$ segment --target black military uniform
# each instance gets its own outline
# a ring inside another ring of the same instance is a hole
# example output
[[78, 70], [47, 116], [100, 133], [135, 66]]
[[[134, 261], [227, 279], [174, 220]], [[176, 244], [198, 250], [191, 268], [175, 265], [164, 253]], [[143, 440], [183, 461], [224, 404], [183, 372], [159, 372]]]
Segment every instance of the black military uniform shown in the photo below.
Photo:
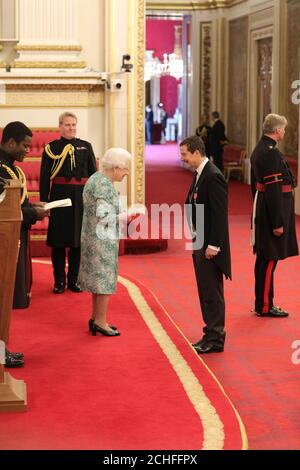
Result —
[[[254, 198], [253, 221], [253, 247], [256, 254], [255, 275], [255, 310], [258, 315], [284, 316], [273, 304], [273, 281], [274, 273], [278, 260], [298, 255], [298, 250], [295, 226], [294, 196], [293, 189], [295, 185], [293, 176], [284, 157], [276, 146], [276, 142], [265, 134], [258, 143], [251, 156], [252, 176], [252, 190]], [[272, 230], [283, 227], [283, 235], [275, 236]]]
[[47, 240], [47, 245], [52, 247], [52, 260], [54, 271], [55, 285], [59, 293], [64, 290], [66, 280], [65, 265], [66, 247], [70, 247], [68, 259], [69, 266], [67, 279], [69, 288], [75, 291], [80, 291], [76, 285], [80, 261], [80, 241], [83, 210], [82, 194], [85, 182], [96, 170], [96, 161], [92, 147], [90, 143], [76, 138], [69, 140], [62, 137], [47, 145], [43, 153], [40, 174], [40, 201], [53, 201], [61, 199], [70, 198], [72, 202], [72, 207], [52, 209], [50, 215]]
[[30, 250], [30, 245], [29, 232], [31, 225], [36, 223], [37, 219], [37, 213], [30, 203], [28, 197], [27, 197], [25, 177], [23, 173], [14, 165], [9, 154], [0, 149], [0, 176], [6, 179], [19, 179], [24, 186], [21, 197], [22, 206], [21, 204], [23, 220], [21, 225], [20, 238], [20, 246], [16, 274], [15, 286], [13, 304], [13, 309], [20, 309], [27, 308], [30, 303], [30, 291], [32, 283], [32, 270]]

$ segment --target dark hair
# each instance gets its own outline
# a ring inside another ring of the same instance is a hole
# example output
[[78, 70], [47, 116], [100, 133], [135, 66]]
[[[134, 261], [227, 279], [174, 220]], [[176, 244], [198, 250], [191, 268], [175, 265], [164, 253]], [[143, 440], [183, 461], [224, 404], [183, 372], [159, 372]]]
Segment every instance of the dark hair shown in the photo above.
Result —
[[215, 119], [219, 119], [220, 115], [218, 111], [214, 111], [213, 113], [212, 111], [212, 115]]
[[198, 150], [201, 154], [202, 155], [206, 155], [204, 142], [203, 141], [199, 136], [194, 135], [189, 137], [188, 137], [181, 142], [180, 145], [181, 146], [186, 146], [188, 151], [192, 153], [193, 153]]
[[9, 141], [11, 138], [14, 139], [17, 144], [24, 140], [26, 136], [32, 137], [33, 135], [32, 131], [24, 124], [22, 122], [16, 121], [15, 122], [11, 122], [5, 126], [3, 130], [2, 139], [1, 143], [3, 144]]

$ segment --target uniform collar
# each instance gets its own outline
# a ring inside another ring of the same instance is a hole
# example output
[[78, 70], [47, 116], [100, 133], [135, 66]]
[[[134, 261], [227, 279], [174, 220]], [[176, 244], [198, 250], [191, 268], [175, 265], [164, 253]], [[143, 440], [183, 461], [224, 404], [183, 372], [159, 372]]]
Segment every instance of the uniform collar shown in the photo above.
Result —
[[14, 162], [16, 160], [12, 158], [10, 154], [6, 152], [1, 148], [0, 149], [0, 157], [2, 161], [2, 163], [4, 163], [12, 167]]
[[76, 141], [76, 137], [72, 139], [67, 139], [63, 137], [61, 137], [61, 141], [62, 141], [64, 145], [70, 144], [74, 145], [74, 144]]
[[262, 138], [268, 145], [272, 145], [273, 148], [276, 147], [277, 143], [275, 140], [266, 135], [263, 135]]

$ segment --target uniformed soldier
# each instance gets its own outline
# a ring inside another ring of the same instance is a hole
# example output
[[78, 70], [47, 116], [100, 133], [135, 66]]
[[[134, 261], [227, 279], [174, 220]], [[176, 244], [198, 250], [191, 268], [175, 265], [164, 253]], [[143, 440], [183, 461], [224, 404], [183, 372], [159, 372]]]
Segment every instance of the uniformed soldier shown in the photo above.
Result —
[[274, 114], [269, 114], [265, 118], [263, 126], [263, 135], [254, 150], [251, 157], [252, 177], [252, 189], [254, 200], [252, 223], [252, 244], [256, 253], [255, 274], [255, 312], [258, 316], [287, 317], [288, 313], [279, 307], [273, 306], [273, 284], [274, 272], [278, 261], [289, 257], [298, 255], [298, 250], [295, 226], [294, 193], [293, 189], [295, 185], [293, 176], [284, 157], [277, 147], [277, 143], [284, 138], [287, 121], [285, 117]]
[[[3, 130], [2, 138], [0, 148], [0, 176], [6, 179], [10, 179], [19, 180], [22, 187], [21, 198], [21, 205], [23, 220], [21, 225], [20, 238], [20, 245], [17, 265], [13, 304], [13, 309], [20, 309], [27, 308], [30, 303], [30, 293], [32, 278], [29, 232], [31, 225], [48, 216], [48, 212], [43, 208], [44, 203], [30, 203], [27, 195], [26, 178], [21, 168], [15, 165], [15, 161], [22, 162], [29, 151], [32, 138], [32, 131], [21, 122], [16, 121], [8, 124]], [[24, 357], [22, 353], [12, 353], [6, 350], [6, 367], [20, 367], [24, 365]]]
[[76, 138], [77, 118], [73, 113], [65, 112], [59, 118], [59, 129], [62, 137], [46, 145], [42, 158], [40, 176], [40, 200], [48, 202], [68, 198], [73, 202], [71, 207], [52, 209], [50, 215], [47, 240], [47, 245], [52, 247], [52, 260], [54, 275], [54, 293], [59, 294], [64, 292], [66, 283], [65, 260], [67, 247], [69, 248], [67, 281], [69, 289], [74, 292], [82, 292], [77, 282], [80, 260], [80, 240], [83, 210], [82, 194], [86, 181], [96, 170], [96, 161], [92, 147], [89, 142]]

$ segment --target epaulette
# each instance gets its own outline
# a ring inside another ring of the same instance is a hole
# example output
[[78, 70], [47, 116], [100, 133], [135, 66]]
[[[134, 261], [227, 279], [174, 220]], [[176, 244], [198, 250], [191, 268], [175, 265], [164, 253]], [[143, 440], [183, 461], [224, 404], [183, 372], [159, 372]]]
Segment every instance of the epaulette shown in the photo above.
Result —
[[54, 179], [57, 174], [60, 170], [64, 162], [68, 155], [69, 155], [71, 162], [71, 169], [72, 169], [76, 166], [75, 157], [75, 150], [72, 144], [67, 144], [63, 149], [61, 153], [62, 154], [57, 155], [53, 154], [49, 143], [45, 148], [45, 151], [49, 158], [50, 158], [54, 161], [51, 170], [51, 175], [50, 180]]

